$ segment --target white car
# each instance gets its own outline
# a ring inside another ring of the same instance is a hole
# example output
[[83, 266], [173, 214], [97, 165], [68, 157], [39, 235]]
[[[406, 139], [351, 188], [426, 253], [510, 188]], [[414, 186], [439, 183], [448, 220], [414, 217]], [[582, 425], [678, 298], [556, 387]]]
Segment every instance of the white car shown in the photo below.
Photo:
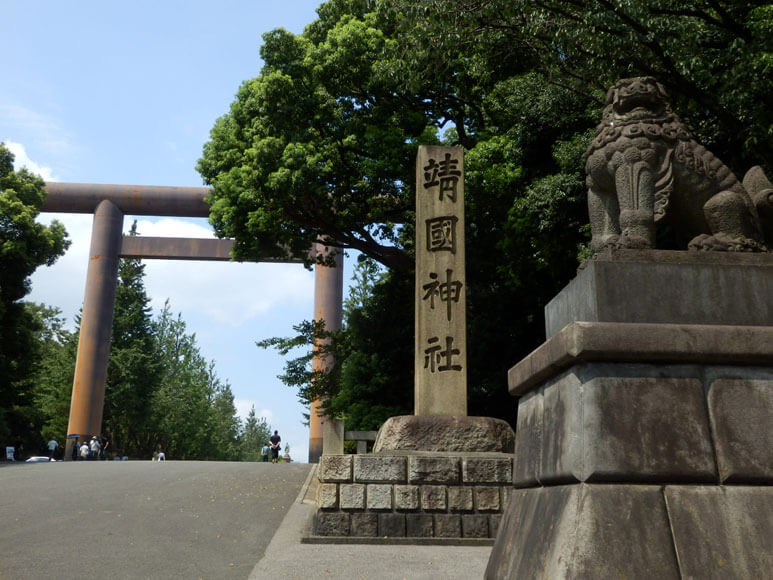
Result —
[[56, 461], [46, 456], [31, 456], [25, 461], [28, 462], [43, 462]]

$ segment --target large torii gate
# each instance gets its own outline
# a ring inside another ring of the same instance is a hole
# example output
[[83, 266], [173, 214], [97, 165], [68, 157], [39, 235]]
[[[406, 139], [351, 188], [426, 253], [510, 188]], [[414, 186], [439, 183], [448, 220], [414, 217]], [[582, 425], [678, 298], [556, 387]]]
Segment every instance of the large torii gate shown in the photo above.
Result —
[[[101, 433], [106, 378], [116, 291], [119, 258], [131, 258], [228, 261], [234, 240], [149, 237], [127, 237], [122, 235], [124, 215], [141, 215], [187, 217], [209, 217], [209, 207], [204, 200], [211, 192], [210, 188], [62, 183], [47, 182], [48, 196], [40, 211], [67, 213], [93, 213], [94, 217], [68, 428], [68, 435], [77, 434], [83, 437]], [[315, 265], [314, 319], [325, 320], [327, 330], [337, 330], [341, 327], [343, 283], [343, 260], [339, 251], [335, 267]], [[318, 414], [320, 402], [314, 401], [310, 410], [309, 462], [317, 462], [323, 451], [323, 431], [333, 427], [332, 422]], [[327, 368], [335, 362], [328, 357], [315, 360], [315, 368]], [[301, 263], [298, 259], [279, 256], [262, 261], [272, 262]], [[72, 439], [67, 439], [65, 460], [71, 457]], [[322, 245], [311, 251], [325, 251]]]

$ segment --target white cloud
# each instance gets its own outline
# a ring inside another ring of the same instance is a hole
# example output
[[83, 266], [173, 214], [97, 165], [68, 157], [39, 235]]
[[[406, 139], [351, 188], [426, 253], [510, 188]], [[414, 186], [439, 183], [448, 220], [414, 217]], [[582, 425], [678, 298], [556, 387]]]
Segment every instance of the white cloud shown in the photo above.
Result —
[[239, 327], [256, 317], [274, 310], [306, 303], [310, 305], [313, 299], [313, 275], [299, 265], [214, 262], [156, 261], [146, 261], [146, 286], [153, 301], [153, 308], [160, 308], [168, 297], [174, 296], [173, 310], [194, 311], [207, 316], [214, 322], [233, 327]]
[[274, 419], [274, 413], [272, 410], [265, 408], [260, 408], [259, 402], [251, 399], [235, 398], [234, 403], [238, 416], [245, 422], [253, 406], [255, 407], [255, 411], [257, 419], [265, 418], [269, 426], [271, 426]]
[[[215, 323], [235, 328], [247, 324], [256, 317], [275, 311], [308, 306], [311, 313], [313, 298], [313, 274], [298, 264], [286, 264], [145, 260], [145, 286], [153, 309], [157, 312], [162, 309], [166, 300], [171, 297], [172, 310], [202, 315]], [[29, 299], [58, 306], [71, 318], [82, 305], [93, 216], [80, 214], [43, 214], [39, 221], [47, 223], [56, 218], [64, 223], [72, 241], [71, 249], [51, 268], [39, 268], [32, 278], [33, 290]], [[144, 218], [138, 221], [139, 234], [149, 236], [206, 238], [215, 236], [203, 220], [199, 223], [173, 218], [154, 220]], [[126, 232], [131, 226], [132, 220], [128, 215], [124, 223]]]
[[[279, 308], [311, 303], [313, 299], [313, 274], [298, 264], [287, 264], [145, 260], [146, 286], [154, 309], [161, 309], [167, 298], [174, 296], [172, 303], [173, 310], [194, 311], [209, 317], [212, 321], [233, 327], [241, 326], [258, 316]], [[142, 219], [137, 222], [138, 233], [147, 236], [200, 238], [214, 238], [212, 230], [202, 219], [200, 223], [172, 218], [157, 220]], [[131, 219], [127, 219], [124, 226], [127, 230], [131, 225]]]
[[174, 237], [197, 238], [211, 238], [215, 237], [214, 231], [207, 225], [205, 219], [197, 220], [199, 223], [179, 219], [169, 218], [164, 218], [153, 220], [142, 217], [134, 218], [131, 216], [127, 216], [124, 221], [124, 231], [128, 232], [135, 218], [137, 222], [137, 230], [139, 235], [151, 237]]
[[78, 313], [84, 298], [86, 274], [88, 263], [91, 230], [93, 219], [91, 214], [53, 214], [47, 213], [39, 215], [38, 222], [48, 224], [54, 220], [58, 220], [64, 224], [72, 243], [64, 256], [60, 257], [52, 267], [39, 267], [32, 276], [32, 290], [27, 299], [31, 301], [40, 302], [60, 308], [67, 319], [69, 329], [74, 327], [73, 317]]
[[56, 181], [59, 179], [54, 176], [52, 169], [46, 166], [43, 166], [31, 160], [28, 155], [23, 144], [6, 139], [4, 142], [6, 146], [15, 156], [14, 167], [17, 171], [25, 166], [29, 171], [38, 175], [46, 181]]

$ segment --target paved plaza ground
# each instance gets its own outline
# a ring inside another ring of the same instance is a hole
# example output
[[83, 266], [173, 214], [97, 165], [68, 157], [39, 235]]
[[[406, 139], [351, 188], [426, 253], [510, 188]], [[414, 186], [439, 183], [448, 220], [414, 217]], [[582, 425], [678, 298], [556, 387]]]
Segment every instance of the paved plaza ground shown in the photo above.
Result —
[[463, 580], [482, 578], [491, 547], [334, 545], [301, 544], [315, 506], [312, 493], [306, 491], [313, 467], [307, 464], [196, 462], [72, 462], [0, 465], [0, 580], [199, 579], [241, 578], [282, 580], [326, 578], [364, 580]]
[[0, 468], [0, 580], [53, 579], [187, 578], [247, 578], [265, 550], [292, 502], [296, 499], [311, 466], [304, 464], [197, 462], [104, 461], [100, 462], [64, 462], [10, 465]]

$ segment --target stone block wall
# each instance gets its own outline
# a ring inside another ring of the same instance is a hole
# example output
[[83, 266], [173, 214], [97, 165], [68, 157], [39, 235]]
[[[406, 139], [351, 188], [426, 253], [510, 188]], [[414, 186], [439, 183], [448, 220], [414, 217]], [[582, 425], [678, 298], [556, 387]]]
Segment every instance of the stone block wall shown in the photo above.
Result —
[[458, 453], [413, 452], [397, 454], [347, 455], [326, 455], [321, 458], [318, 469], [317, 510], [314, 523], [314, 534], [318, 536], [451, 538], [492, 538], [496, 536], [502, 513], [512, 491], [512, 455], [496, 453]]

